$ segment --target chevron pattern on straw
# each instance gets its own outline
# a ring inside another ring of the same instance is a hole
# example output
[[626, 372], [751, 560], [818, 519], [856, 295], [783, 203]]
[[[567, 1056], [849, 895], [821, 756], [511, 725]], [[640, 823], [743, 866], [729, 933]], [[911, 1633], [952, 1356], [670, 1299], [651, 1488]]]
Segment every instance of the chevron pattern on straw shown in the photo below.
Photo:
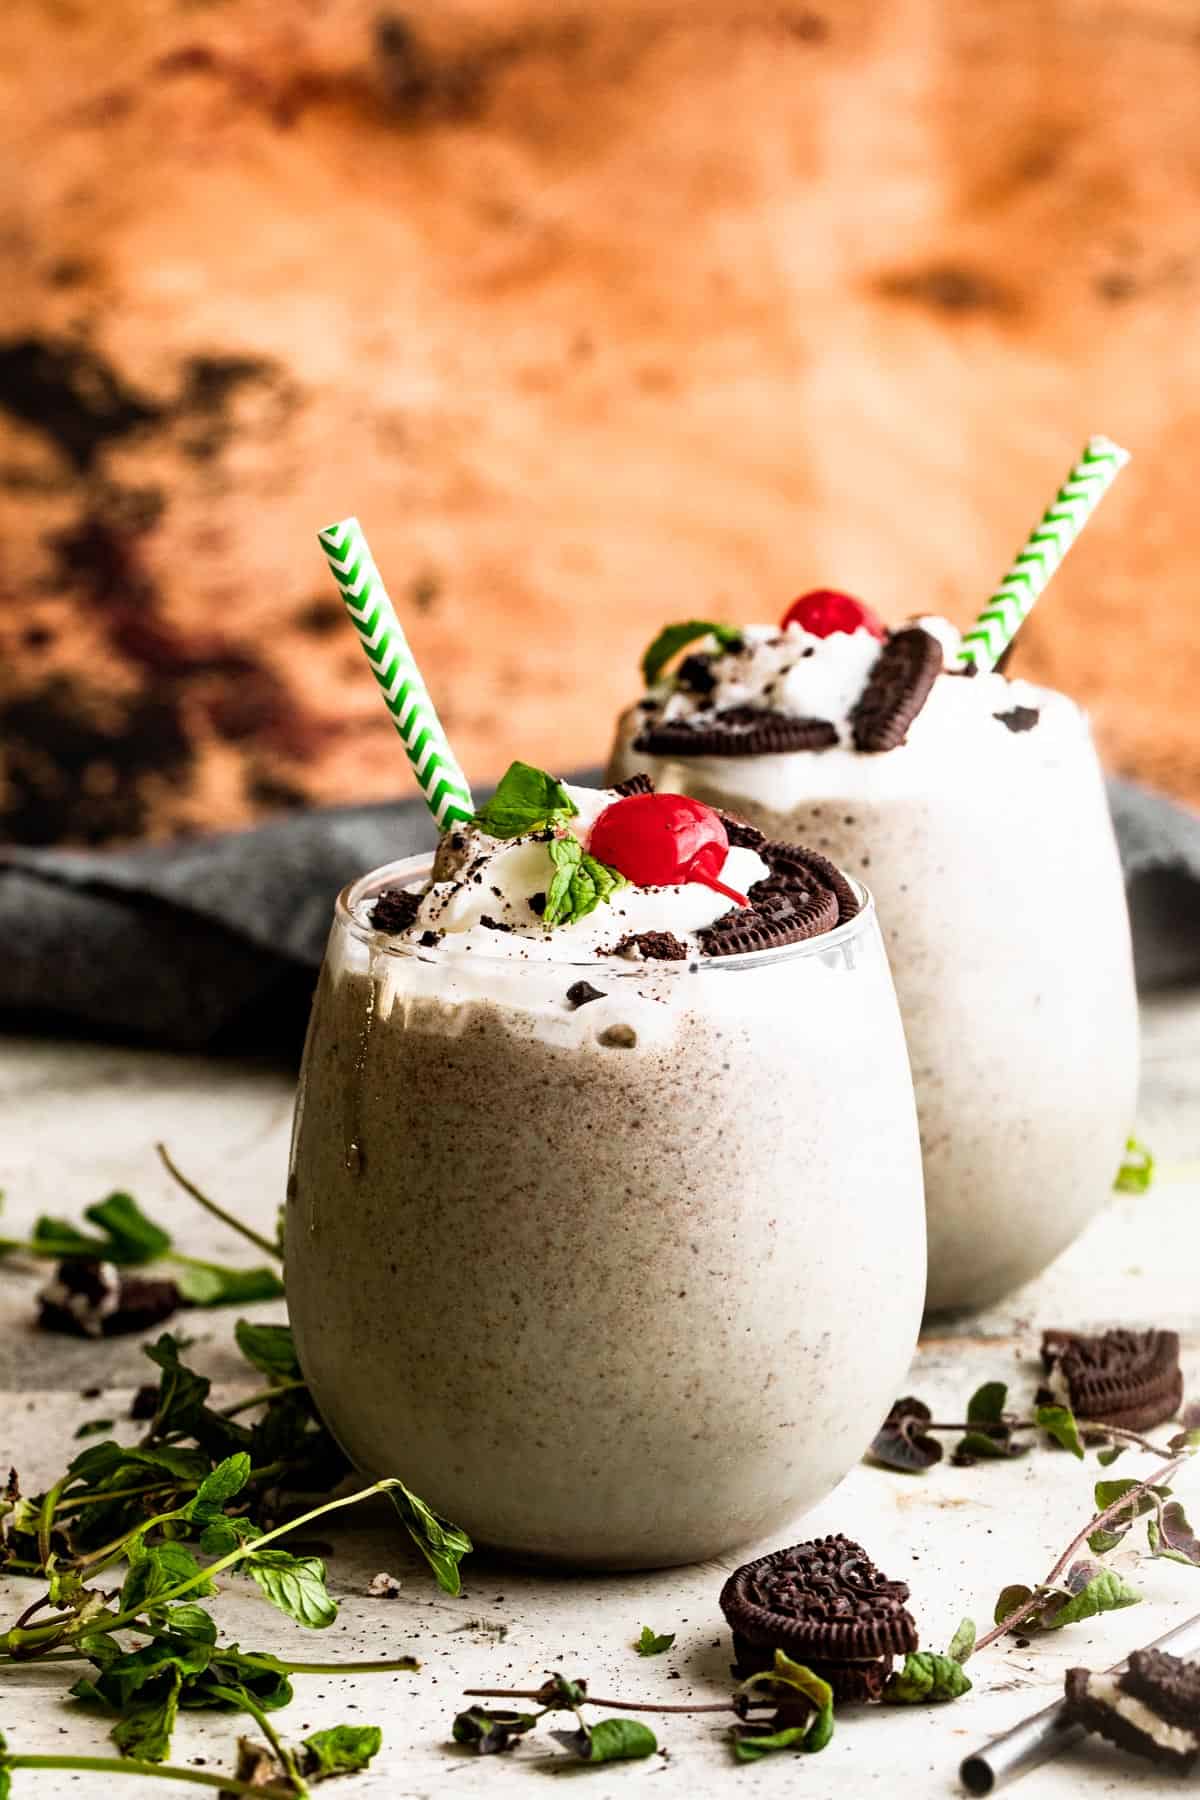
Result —
[[349, 518], [321, 530], [317, 535], [406, 752], [421, 790], [440, 831], [471, 818], [475, 809], [465, 776], [455, 759], [357, 519]]
[[974, 664], [982, 673], [991, 669], [1003, 654], [1084, 525], [1129, 457], [1129, 453], [1102, 435], [1090, 438], [1082, 456], [1031, 533], [1008, 572], [979, 615], [963, 635], [958, 655], [962, 664]]

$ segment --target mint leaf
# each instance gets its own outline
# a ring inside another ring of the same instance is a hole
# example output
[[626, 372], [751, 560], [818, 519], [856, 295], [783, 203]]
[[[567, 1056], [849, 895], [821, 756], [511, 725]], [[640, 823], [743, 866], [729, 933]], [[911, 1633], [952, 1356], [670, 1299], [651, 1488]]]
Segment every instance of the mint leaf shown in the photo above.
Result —
[[[1122, 1541], [1136, 1518], [1157, 1511], [1156, 1495], [1159, 1501], [1169, 1497], [1171, 1490], [1166, 1487], [1157, 1486], [1148, 1492], [1142, 1493], [1103, 1527], [1092, 1532], [1088, 1539], [1089, 1548], [1097, 1555], [1105, 1554]], [[1140, 1482], [1132, 1478], [1098, 1481], [1093, 1488], [1097, 1512], [1105, 1512], [1132, 1490], [1141, 1486]]]
[[942, 1460], [943, 1448], [937, 1440], [922, 1430], [933, 1417], [928, 1405], [913, 1397], [904, 1397], [895, 1401], [870, 1446], [869, 1455], [884, 1466], [906, 1473], [923, 1472]]
[[470, 1538], [458, 1527], [436, 1514], [400, 1481], [396, 1486], [388, 1490], [389, 1496], [410, 1536], [430, 1565], [441, 1588], [452, 1596], [461, 1592], [461, 1579], [458, 1566], [464, 1556], [470, 1554], [473, 1548]]
[[1024, 1584], [1011, 1584], [1004, 1587], [997, 1599], [993, 1615], [994, 1624], [1001, 1625], [1033, 1597], [1033, 1590]]
[[1200, 1567], [1200, 1542], [1197, 1538], [1180, 1502], [1171, 1499], [1162, 1509], [1161, 1518], [1151, 1517], [1146, 1525], [1151, 1554]]
[[584, 1763], [595, 1765], [616, 1761], [641, 1759], [657, 1751], [657, 1739], [651, 1728], [639, 1721], [626, 1717], [600, 1719], [594, 1725], [574, 1731], [554, 1731], [550, 1734]]
[[663, 668], [689, 643], [706, 636], [713, 636], [722, 650], [739, 642], [742, 634], [737, 628], [709, 621], [692, 620], [665, 626], [643, 655], [641, 667], [643, 678], [647, 687], [654, 686]]
[[1081, 1460], [1085, 1459], [1085, 1450], [1074, 1415], [1069, 1407], [1059, 1404], [1039, 1405], [1035, 1411], [1035, 1422], [1038, 1427], [1049, 1434], [1058, 1444]]
[[970, 1398], [967, 1408], [967, 1421], [973, 1425], [1001, 1423], [1007, 1398], [1007, 1384], [995, 1380], [981, 1385]]
[[143, 1353], [162, 1371], [154, 1422], [155, 1434], [193, 1435], [212, 1383], [187, 1368], [180, 1360], [180, 1341], [168, 1333], [163, 1333], [155, 1344], [143, 1346]]
[[[806, 1666], [793, 1661], [782, 1650], [776, 1649], [773, 1669], [751, 1676], [735, 1690], [734, 1705], [757, 1696], [760, 1691], [781, 1702], [775, 1720], [743, 1724], [730, 1729], [735, 1758], [740, 1761], [753, 1761], [772, 1751], [793, 1747], [812, 1754], [824, 1749], [832, 1737], [834, 1728], [832, 1687]], [[795, 1724], [796, 1696], [809, 1708], [809, 1718], [800, 1725]]]
[[189, 1258], [176, 1260], [174, 1278], [182, 1298], [192, 1305], [203, 1307], [232, 1304], [246, 1304], [282, 1297], [286, 1291], [275, 1269], [263, 1266], [247, 1269], [233, 1268]]
[[1008, 1391], [1006, 1383], [992, 1381], [979, 1387], [968, 1402], [967, 1413], [968, 1429], [955, 1448], [955, 1459], [1011, 1459], [1024, 1455], [1031, 1446], [1014, 1439], [1010, 1423], [1005, 1422], [1004, 1413]]
[[640, 1656], [649, 1657], [664, 1653], [674, 1645], [676, 1633], [656, 1635], [649, 1626], [644, 1625], [634, 1646]]
[[502, 778], [495, 792], [473, 819], [474, 825], [491, 836], [502, 839], [518, 837], [551, 823], [561, 822], [576, 815], [577, 809], [561, 783], [544, 771], [515, 760]]
[[172, 1241], [168, 1233], [149, 1219], [128, 1193], [114, 1192], [104, 1200], [84, 1208], [84, 1218], [104, 1230], [109, 1244], [105, 1259], [118, 1263], [139, 1264], [159, 1258], [171, 1249]]
[[179, 1668], [175, 1668], [168, 1673], [157, 1694], [129, 1707], [111, 1732], [113, 1741], [124, 1756], [152, 1762], [162, 1762], [167, 1758], [178, 1709], [182, 1678]]
[[455, 1716], [451, 1733], [455, 1742], [471, 1746], [477, 1754], [496, 1754], [512, 1749], [518, 1738], [534, 1728], [538, 1722], [536, 1716], [531, 1714], [473, 1706]]
[[239, 1452], [218, 1464], [203, 1480], [198, 1490], [184, 1510], [186, 1518], [203, 1526], [208, 1524], [247, 1483], [251, 1470], [251, 1458], [244, 1452]]
[[263, 1535], [263, 1529], [246, 1517], [219, 1515], [206, 1525], [199, 1540], [199, 1546], [203, 1554], [219, 1558], [223, 1557], [243, 1543], [254, 1541]]
[[300, 1369], [291, 1329], [288, 1325], [255, 1324], [240, 1318], [235, 1327], [235, 1338], [242, 1355], [252, 1366], [273, 1379], [287, 1380], [300, 1378]]
[[[120, 1610], [132, 1612], [154, 1611], [157, 1597], [202, 1574], [200, 1566], [185, 1545], [175, 1541], [168, 1541], [149, 1548], [135, 1538], [128, 1549], [129, 1571], [121, 1591]], [[197, 1597], [214, 1594], [217, 1590], [211, 1580], [204, 1576], [190, 1592]]]
[[547, 1710], [577, 1710], [587, 1703], [587, 1678], [574, 1680], [567, 1678], [557, 1671], [552, 1671], [537, 1693], [538, 1703]]
[[916, 1704], [949, 1702], [970, 1691], [973, 1685], [956, 1657], [929, 1652], [917, 1652], [907, 1654], [902, 1671], [894, 1671], [889, 1677], [883, 1693], [883, 1702], [891, 1704]]
[[973, 1620], [967, 1616], [961, 1621], [954, 1634], [948, 1648], [947, 1655], [960, 1664], [965, 1664], [973, 1653], [976, 1640], [976, 1628]]
[[382, 1745], [382, 1732], [378, 1726], [339, 1725], [313, 1734], [303, 1740], [302, 1772], [306, 1777], [317, 1780], [365, 1769]]
[[295, 1556], [275, 1545], [253, 1551], [236, 1566], [252, 1578], [266, 1598], [281, 1611], [301, 1624], [312, 1629], [325, 1629], [337, 1618], [337, 1606], [327, 1590], [325, 1564], [316, 1556]]
[[1111, 1610], [1118, 1610], [1139, 1603], [1142, 1594], [1112, 1569], [1097, 1569], [1097, 1564], [1076, 1564], [1068, 1576], [1067, 1585], [1072, 1591], [1072, 1597], [1056, 1610], [1047, 1612], [1044, 1608], [1037, 1620], [1041, 1629], [1055, 1630]]
[[547, 928], [573, 922], [590, 914], [603, 901], [608, 903], [613, 892], [627, 885], [626, 878], [585, 852], [576, 837], [566, 836], [552, 840], [548, 847], [555, 871], [549, 886], [542, 920]]
[[0, 1731], [0, 1800], [11, 1800], [11, 1777], [7, 1763], [8, 1750], [5, 1735]]
[[1152, 1185], [1155, 1173], [1155, 1160], [1149, 1149], [1131, 1136], [1126, 1143], [1126, 1159], [1122, 1162], [1114, 1182], [1114, 1191], [1144, 1195]]
[[735, 1759], [740, 1762], [754, 1762], [771, 1753], [791, 1748], [802, 1748], [810, 1730], [808, 1725], [793, 1725], [775, 1729], [764, 1723], [744, 1723], [730, 1727], [730, 1733]]
[[78, 1440], [95, 1436], [112, 1429], [116, 1421], [110, 1418], [100, 1418], [83, 1422], [75, 1431], [74, 1438]]

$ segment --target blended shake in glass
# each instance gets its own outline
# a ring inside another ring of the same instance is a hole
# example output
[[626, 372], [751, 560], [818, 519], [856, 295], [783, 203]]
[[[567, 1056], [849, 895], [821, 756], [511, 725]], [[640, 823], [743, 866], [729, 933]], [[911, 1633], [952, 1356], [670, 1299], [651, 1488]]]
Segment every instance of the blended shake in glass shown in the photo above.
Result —
[[875, 893], [904, 1018], [921, 1123], [928, 1214], [930, 1311], [971, 1307], [992, 1301], [1043, 1269], [1105, 1203], [1133, 1117], [1137, 1069], [1137, 1016], [1126, 902], [1103, 783], [1085, 715], [1063, 694], [963, 668], [956, 658], [958, 635], [946, 620], [923, 617], [892, 633], [850, 597], [823, 590], [800, 598], [777, 627], [686, 625], [665, 631], [646, 657], [647, 693], [621, 718], [609, 773], [616, 781], [636, 774], [746, 816], [772, 838], [799, 838], [869, 884]]
[[662, 1566], [705, 1558], [773, 1530], [826, 1495], [861, 1454], [907, 1372], [923, 1306], [925, 1254], [919, 1139], [902, 1029], [871, 899], [825, 860], [678, 796], [571, 788], [517, 764], [475, 822], [446, 832], [433, 862], [417, 858], [367, 875], [341, 895], [310, 1027], [295, 1128], [287, 1221], [289, 1305], [302, 1364], [326, 1419], [359, 1469], [379, 1475], [399, 1467], [427, 1501], [485, 1543], [522, 1556], [595, 1567]]

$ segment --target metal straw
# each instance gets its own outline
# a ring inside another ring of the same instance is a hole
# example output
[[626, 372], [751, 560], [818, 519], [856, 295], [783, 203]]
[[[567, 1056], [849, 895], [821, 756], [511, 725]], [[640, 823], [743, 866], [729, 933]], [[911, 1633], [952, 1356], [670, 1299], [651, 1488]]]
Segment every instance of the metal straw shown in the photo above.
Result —
[[[1085, 1735], [1084, 1728], [1067, 1720], [1065, 1702], [1061, 1699], [994, 1739], [961, 1762], [959, 1773], [962, 1784], [971, 1795], [987, 1795], [1074, 1745]], [[1185, 1655], [1200, 1650], [1200, 1614], [1166, 1633], [1147, 1648]], [[1115, 1674], [1124, 1671], [1128, 1663], [1124, 1659], [1105, 1672]]]

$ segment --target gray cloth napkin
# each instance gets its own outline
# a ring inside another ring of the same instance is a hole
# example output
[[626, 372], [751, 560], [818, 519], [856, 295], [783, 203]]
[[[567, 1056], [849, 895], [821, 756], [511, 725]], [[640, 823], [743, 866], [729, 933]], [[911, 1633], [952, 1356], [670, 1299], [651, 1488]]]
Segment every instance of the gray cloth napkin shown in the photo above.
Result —
[[[434, 832], [423, 802], [416, 800], [290, 815], [255, 830], [113, 853], [0, 848], [0, 1025], [81, 1033], [189, 1049], [263, 1050], [297, 1054], [336, 893], [366, 869], [432, 846]], [[1200, 979], [1200, 817], [1129, 783], [1113, 781], [1110, 797], [1130, 893], [1139, 979], [1143, 988]], [[599, 775], [591, 770], [573, 779], [595, 783]]]

